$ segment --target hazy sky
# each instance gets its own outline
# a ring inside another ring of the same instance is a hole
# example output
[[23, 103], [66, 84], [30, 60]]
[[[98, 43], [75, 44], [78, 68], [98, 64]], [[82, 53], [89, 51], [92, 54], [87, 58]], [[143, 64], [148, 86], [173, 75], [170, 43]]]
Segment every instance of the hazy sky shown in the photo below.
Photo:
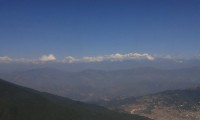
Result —
[[200, 0], [0, 0], [0, 56], [8, 56], [29, 58], [36, 57], [46, 54], [53, 54], [60, 58], [71, 55], [79, 57], [88, 56], [107, 55], [117, 53], [143, 53], [169, 55], [191, 56], [200, 54]]

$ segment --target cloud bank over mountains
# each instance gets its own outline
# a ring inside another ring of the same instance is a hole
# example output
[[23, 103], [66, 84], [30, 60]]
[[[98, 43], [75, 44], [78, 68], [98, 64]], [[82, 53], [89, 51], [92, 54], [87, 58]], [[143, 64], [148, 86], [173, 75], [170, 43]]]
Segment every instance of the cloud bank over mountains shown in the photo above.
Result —
[[125, 54], [115, 53], [117, 54], [106, 55], [100, 56], [84, 57], [80, 58], [76, 58], [72, 56], [69, 56], [65, 57], [64, 63], [65, 62], [70, 63], [83, 62], [87, 62], [85, 63], [92, 62], [96, 62], [111, 61], [111, 62], [113, 61], [117, 61], [132, 60], [145, 60], [143, 59], [150, 60], [154, 60], [155, 58], [154, 56], [146, 53], [142, 54], [136, 53], [131, 53]]
[[23, 58], [14, 58], [7, 56], [0, 56], [0, 63], [14, 63], [12, 62], [19, 63], [33, 63], [34, 64], [48, 62], [55, 62], [56, 61], [56, 57], [52, 54], [48, 54], [50, 55], [43, 55], [37, 59], [33, 59]]
[[137, 53], [131, 53], [123, 54], [118, 53], [114, 54], [98, 56], [84, 56], [79, 58], [71, 56], [67, 56], [63, 59], [57, 59], [55, 55], [53, 54], [43, 55], [36, 59], [20, 58], [14, 58], [7, 56], [0, 56], [0, 63], [13, 63], [11, 62], [20, 63], [34, 63], [32, 64], [47, 63], [53, 62], [60, 63], [67, 63], [71, 64], [76, 63], [83, 63], [106, 62], [122, 61], [133, 60], [144, 60], [153, 61], [157, 59], [169, 59], [169, 57], [171, 61], [172, 57], [173, 59], [177, 59], [175, 58], [170, 56], [165, 56], [153, 55], [146, 53], [141, 53], [143, 54]]
[[7, 63], [13, 61], [13, 59], [7, 56], [0, 56], [0, 62], [4, 62]]

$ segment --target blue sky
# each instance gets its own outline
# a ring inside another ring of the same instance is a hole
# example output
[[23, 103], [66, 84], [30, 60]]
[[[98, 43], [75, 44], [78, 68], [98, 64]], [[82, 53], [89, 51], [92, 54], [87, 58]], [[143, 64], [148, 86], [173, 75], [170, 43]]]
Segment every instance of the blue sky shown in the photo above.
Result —
[[186, 57], [200, 54], [200, 0], [0, 0], [0, 56], [9, 56], [21, 58], [33, 58], [47, 54], [54, 54], [58, 58], [63, 58], [66, 56], [74, 56], [78, 57], [89, 56], [108, 55], [118, 53], [144, 53], [166, 55], [174, 55]]

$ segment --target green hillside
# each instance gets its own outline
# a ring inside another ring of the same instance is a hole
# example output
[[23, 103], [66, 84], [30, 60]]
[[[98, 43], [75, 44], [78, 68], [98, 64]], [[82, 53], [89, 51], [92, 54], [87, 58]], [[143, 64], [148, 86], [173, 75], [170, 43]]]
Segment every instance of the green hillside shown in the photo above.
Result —
[[143, 117], [137, 116], [128, 115], [128, 114], [117, 113], [95, 105], [87, 104], [80, 102], [57, 96], [45, 93], [43, 93], [30, 89], [13, 84], [4, 81], [0, 79], [0, 120], [150, 120], [148, 119]]

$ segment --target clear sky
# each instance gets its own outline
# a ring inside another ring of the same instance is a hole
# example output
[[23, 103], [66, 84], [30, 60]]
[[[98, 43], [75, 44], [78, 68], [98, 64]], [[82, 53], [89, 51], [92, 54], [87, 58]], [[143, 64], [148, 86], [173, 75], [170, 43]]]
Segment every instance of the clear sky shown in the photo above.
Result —
[[40, 56], [46, 54], [53, 54], [60, 58], [71, 55], [80, 57], [85, 56], [89, 56], [104, 55], [116, 53], [145, 53], [167, 55], [172, 55], [191, 56], [200, 54], [200, 0], [0, 0], [0, 56], [26, 57], [28, 58]]

